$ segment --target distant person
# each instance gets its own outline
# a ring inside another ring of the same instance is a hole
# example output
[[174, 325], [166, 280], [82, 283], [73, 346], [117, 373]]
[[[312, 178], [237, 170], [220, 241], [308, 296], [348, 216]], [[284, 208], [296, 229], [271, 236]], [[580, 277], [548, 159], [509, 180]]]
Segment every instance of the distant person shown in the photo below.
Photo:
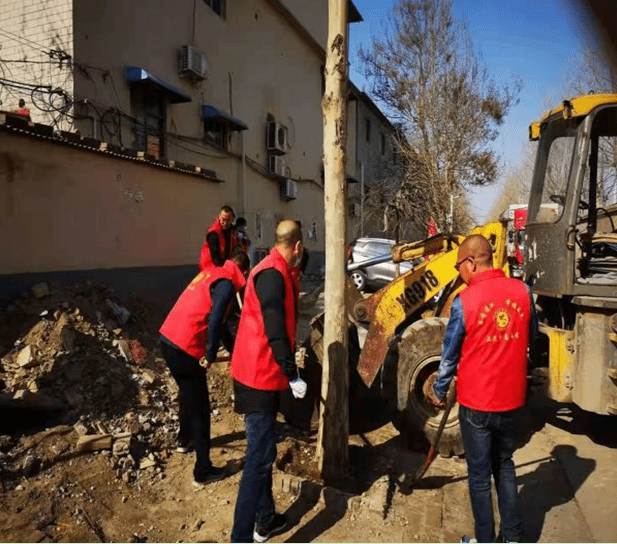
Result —
[[308, 386], [300, 377], [295, 361], [295, 342], [299, 286], [293, 269], [301, 263], [303, 251], [302, 231], [294, 221], [286, 220], [277, 225], [275, 247], [252, 271], [249, 277], [238, 329], [237, 339], [231, 362], [231, 371], [234, 381], [235, 405], [237, 411], [244, 414], [247, 440], [245, 463], [236, 503], [231, 542], [264, 542], [269, 538], [284, 531], [287, 525], [286, 516], [275, 512], [272, 490], [272, 469], [276, 456], [275, 422], [280, 403], [281, 393], [290, 388], [295, 398], [304, 398]]
[[[162, 354], [179, 388], [179, 417], [178, 452], [185, 453], [195, 448], [196, 460], [193, 472], [194, 485], [198, 486], [224, 478], [225, 470], [213, 466], [210, 459], [210, 406], [206, 371], [216, 358], [221, 335], [225, 333], [224, 322], [227, 310], [236, 295], [246, 284], [246, 276], [249, 266], [248, 257], [242, 253], [238, 253], [221, 267], [213, 267], [198, 274], [179, 297], [160, 329], [160, 343]], [[231, 351], [234, 343], [229, 335], [225, 339], [226, 347]]]
[[18, 109], [17, 109], [12, 112], [18, 115], [26, 117], [29, 119], [30, 117], [30, 109], [26, 108], [26, 104], [24, 99], [20, 99], [18, 103]]
[[[495, 542], [495, 528], [490, 478], [492, 473], [497, 491], [501, 523], [501, 542], [520, 542], [522, 537], [522, 520], [518, 502], [516, 477], [512, 458], [521, 409], [526, 401], [528, 347], [530, 354], [537, 324], [531, 293], [526, 285], [518, 280], [506, 277], [502, 270], [493, 268], [492, 249], [487, 239], [479, 234], [467, 237], [459, 247], [456, 268], [467, 287], [457, 296], [452, 304], [437, 375], [432, 375], [424, 384], [424, 394], [431, 403], [442, 407], [450, 383], [458, 367], [458, 378], [456, 384], [460, 426], [468, 469], [468, 482], [477, 542]], [[462, 542], [474, 542], [464, 536]]]
[[251, 242], [246, 230], [247, 223], [245, 217], [238, 217], [232, 229], [232, 235], [234, 242], [233, 247], [239, 249], [248, 255]]
[[199, 271], [202, 271], [213, 266], [220, 267], [230, 256], [232, 252], [232, 233], [231, 229], [235, 214], [230, 206], [225, 205], [221, 209], [217, 217], [207, 232], [200, 254]]

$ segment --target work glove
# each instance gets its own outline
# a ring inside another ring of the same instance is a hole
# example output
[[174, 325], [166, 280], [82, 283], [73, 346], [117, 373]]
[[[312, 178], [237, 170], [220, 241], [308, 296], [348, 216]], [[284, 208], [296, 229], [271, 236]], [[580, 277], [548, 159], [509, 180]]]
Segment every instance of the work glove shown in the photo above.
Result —
[[302, 379], [298, 375], [298, 377], [289, 383], [290, 387], [294, 397], [298, 399], [302, 399], [305, 397], [307, 390], [307, 383]]
[[441, 408], [445, 407], [445, 399], [439, 399], [436, 395], [434, 389], [434, 384], [437, 378], [437, 373], [432, 373], [425, 382], [423, 386], [423, 392], [426, 400], [435, 406]]

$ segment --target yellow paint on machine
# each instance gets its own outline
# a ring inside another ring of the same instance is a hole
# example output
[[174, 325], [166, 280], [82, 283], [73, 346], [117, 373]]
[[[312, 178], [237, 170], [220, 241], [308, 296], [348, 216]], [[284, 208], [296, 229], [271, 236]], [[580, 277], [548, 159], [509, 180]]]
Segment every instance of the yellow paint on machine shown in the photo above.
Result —
[[[396, 279], [376, 293], [362, 302], [365, 320], [370, 322], [368, 333], [358, 364], [358, 370], [364, 382], [370, 386], [384, 362], [397, 328], [413, 314], [424, 307], [438, 293], [457, 279], [458, 273], [455, 268], [459, 246], [466, 237], [458, 235], [433, 237], [425, 241], [397, 245], [393, 250], [394, 262], [408, 260], [423, 255], [429, 258]], [[469, 234], [481, 234], [488, 239], [494, 249], [494, 267], [504, 269], [508, 274], [506, 250], [506, 231], [503, 223], [495, 222], [474, 228]], [[463, 283], [450, 290], [442, 315], [446, 315], [452, 301], [457, 294], [465, 287]], [[433, 316], [423, 314], [422, 318]]]
[[547, 336], [549, 340], [549, 364], [548, 381], [546, 392], [548, 397], [559, 402], [572, 402], [572, 373], [575, 360], [574, 349], [568, 349], [569, 346], [574, 346], [574, 342], [575, 332], [551, 327], [544, 324], [539, 324], [539, 331]]

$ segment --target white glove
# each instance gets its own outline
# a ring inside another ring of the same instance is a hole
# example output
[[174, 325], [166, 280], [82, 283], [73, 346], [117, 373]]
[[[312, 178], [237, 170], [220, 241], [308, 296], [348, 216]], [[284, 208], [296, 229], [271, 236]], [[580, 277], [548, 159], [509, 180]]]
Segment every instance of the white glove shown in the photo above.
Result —
[[290, 387], [295, 398], [302, 399], [306, 395], [307, 389], [307, 383], [299, 377], [289, 383]]

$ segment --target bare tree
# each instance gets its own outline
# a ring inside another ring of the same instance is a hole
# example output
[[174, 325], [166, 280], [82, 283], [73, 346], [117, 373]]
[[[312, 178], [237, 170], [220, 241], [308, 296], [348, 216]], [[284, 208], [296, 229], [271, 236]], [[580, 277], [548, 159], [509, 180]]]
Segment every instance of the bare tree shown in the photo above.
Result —
[[374, 38], [370, 49], [360, 48], [358, 53], [363, 65], [364, 74], [371, 83], [369, 91], [372, 97], [384, 105], [388, 114], [401, 126], [402, 136], [399, 141], [399, 148], [404, 159], [405, 173], [391, 202], [412, 215], [418, 223], [425, 225], [433, 217], [442, 231], [459, 227], [454, 216], [454, 197], [459, 189], [467, 186], [494, 183], [500, 167], [498, 158], [490, 146], [511, 106], [516, 104], [521, 85], [518, 79], [510, 86], [500, 86], [492, 80], [476, 52], [465, 24], [455, 19], [451, 11], [452, 0], [398, 0], [381, 39]]

